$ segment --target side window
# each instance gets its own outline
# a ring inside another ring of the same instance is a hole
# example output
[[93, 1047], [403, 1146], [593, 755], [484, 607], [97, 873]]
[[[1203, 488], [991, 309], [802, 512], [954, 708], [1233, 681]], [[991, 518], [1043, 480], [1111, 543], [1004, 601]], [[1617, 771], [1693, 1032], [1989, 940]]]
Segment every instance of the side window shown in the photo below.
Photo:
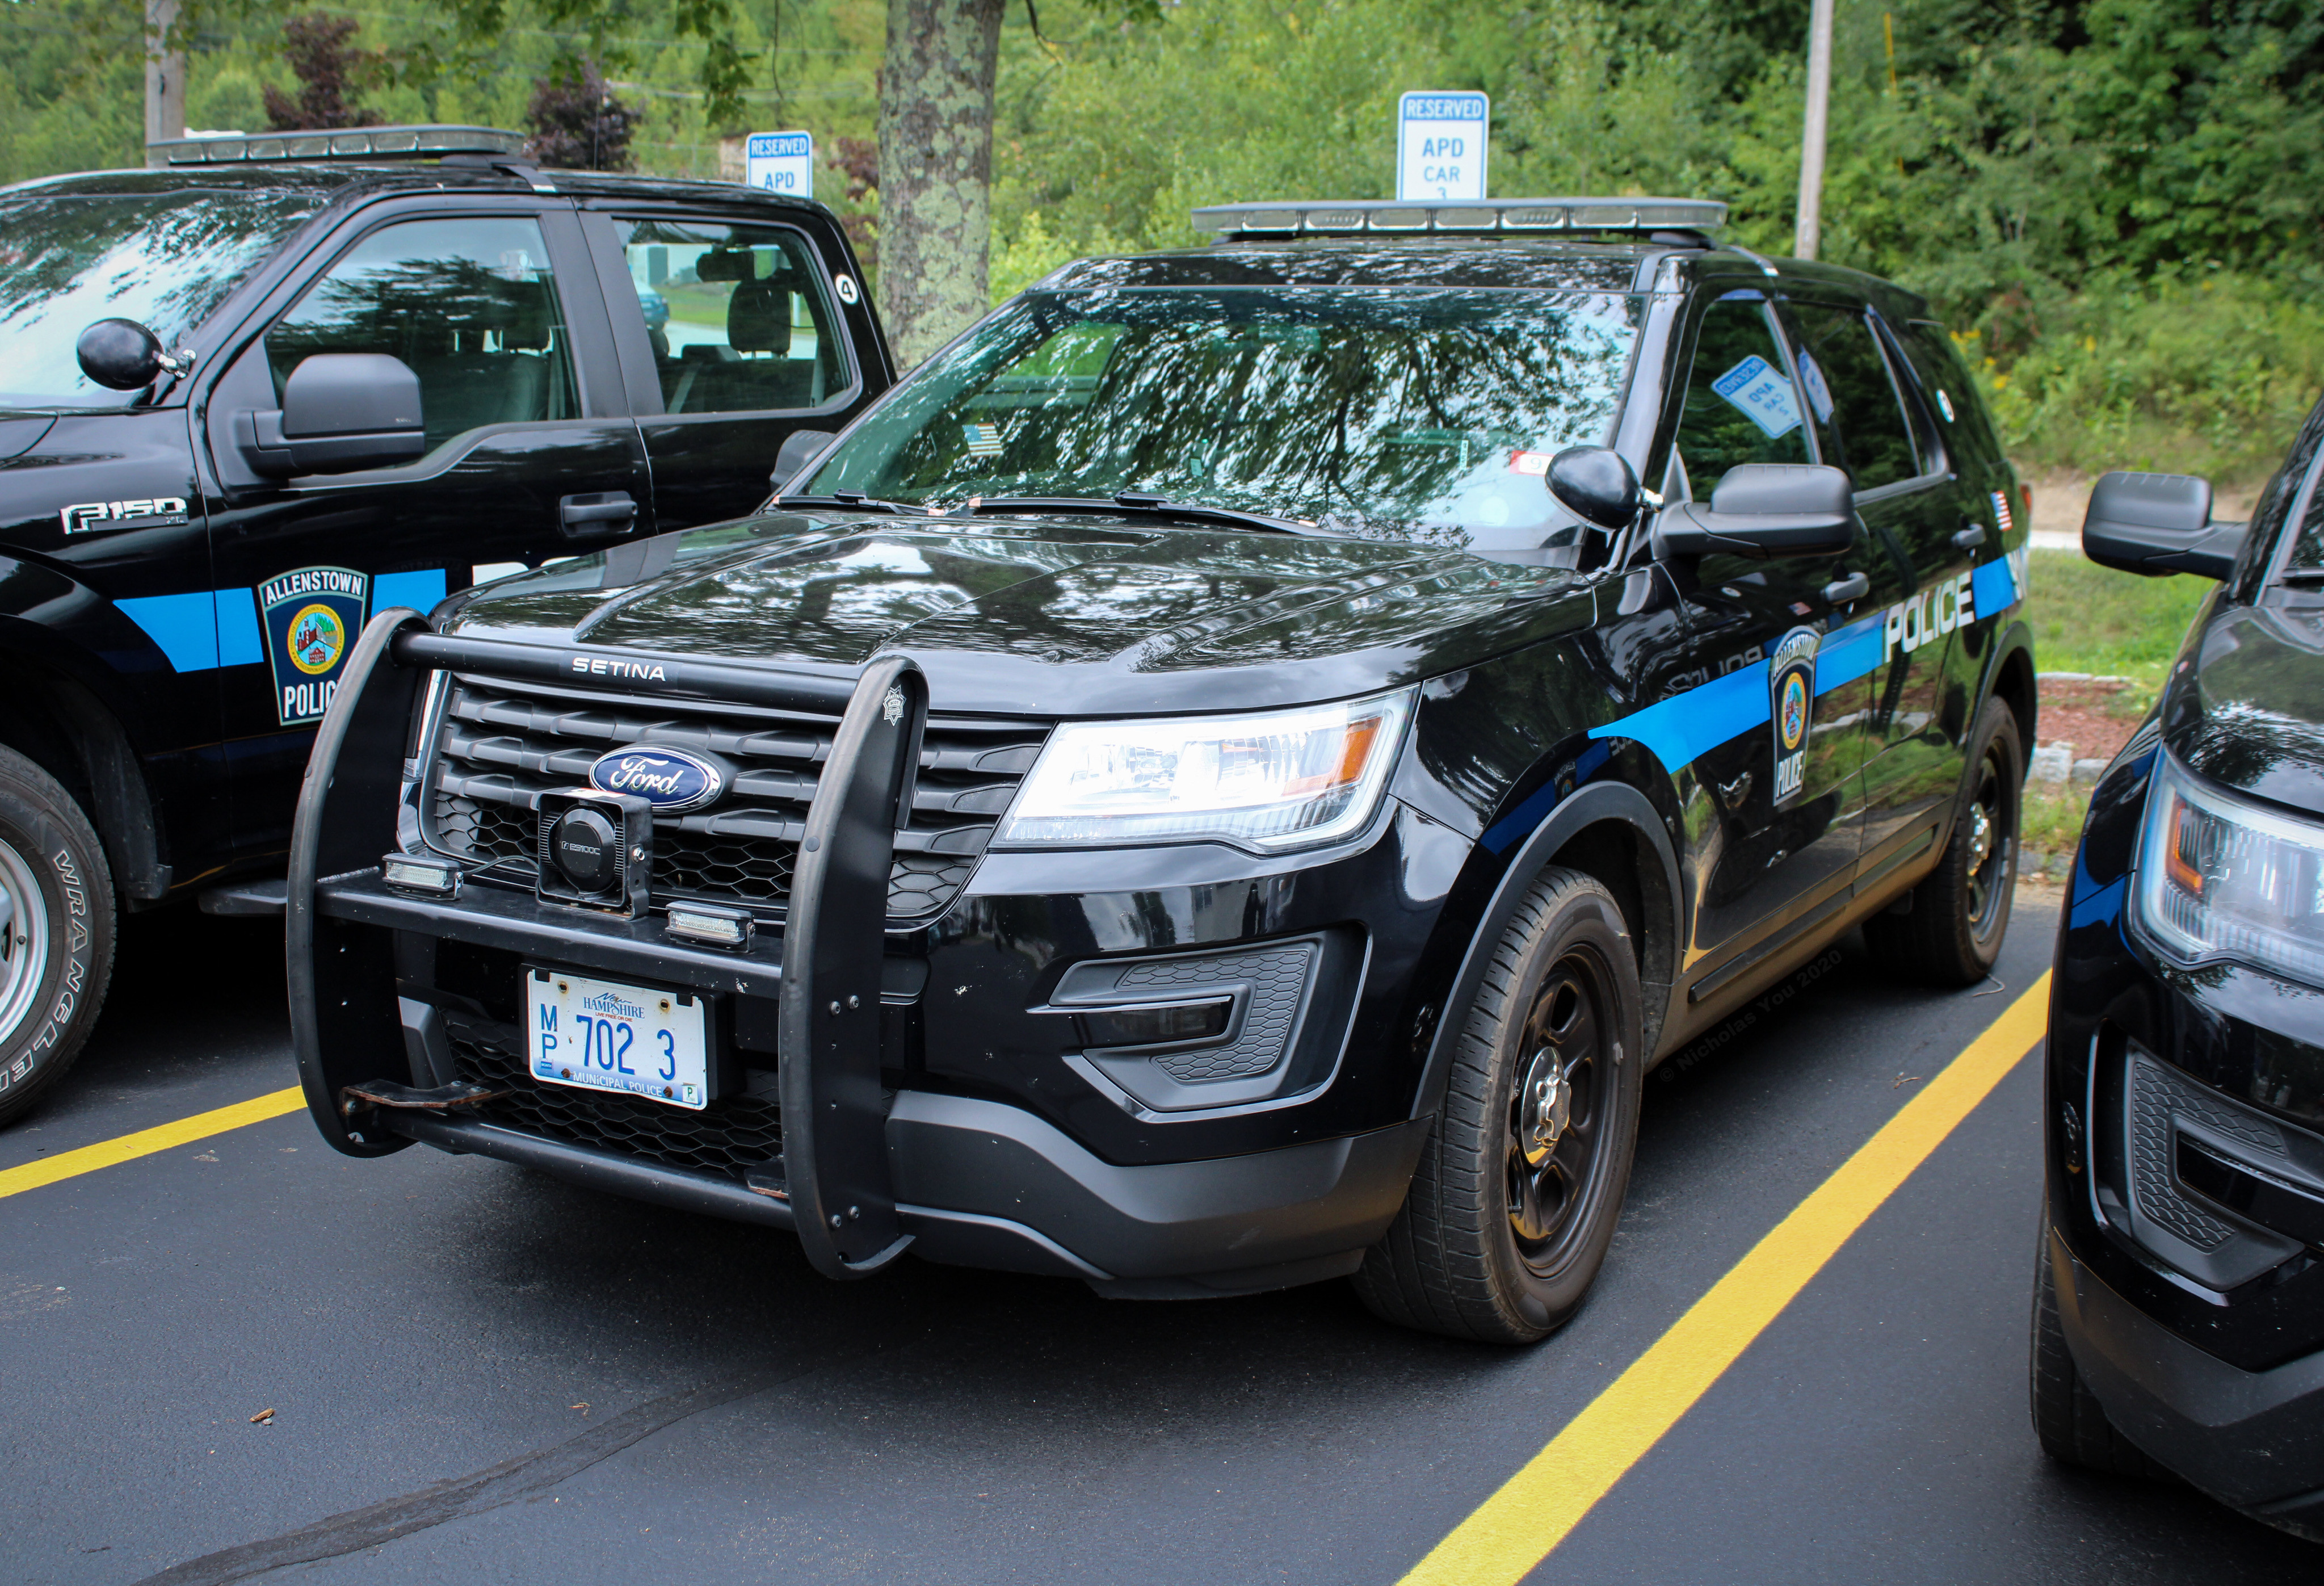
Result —
[[1857, 491], [1869, 491], [1925, 473], [1895, 381], [1870, 323], [1859, 309], [1801, 302], [1793, 308], [1801, 331], [1800, 373], [1829, 461], [1845, 466]]
[[846, 391], [851, 381], [842, 346], [804, 238], [783, 228], [660, 219], [623, 222], [623, 254], [653, 348], [666, 411], [674, 414], [797, 410], [818, 407]]
[[388, 226], [366, 236], [331, 267], [267, 333], [263, 346], [278, 399], [290, 373], [309, 355], [326, 353], [375, 353], [397, 356], [420, 377], [426, 438], [430, 447], [482, 425], [568, 419], [578, 414], [567, 335], [540, 225], [523, 217], [413, 220]]
[[1749, 463], [1805, 463], [1810, 461], [1798, 392], [1789, 375], [1766, 305], [1756, 300], [1735, 299], [1711, 303], [1700, 324], [1677, 439], [1683, 469], [1697, 498], [1706, 500], [1728, 469]]

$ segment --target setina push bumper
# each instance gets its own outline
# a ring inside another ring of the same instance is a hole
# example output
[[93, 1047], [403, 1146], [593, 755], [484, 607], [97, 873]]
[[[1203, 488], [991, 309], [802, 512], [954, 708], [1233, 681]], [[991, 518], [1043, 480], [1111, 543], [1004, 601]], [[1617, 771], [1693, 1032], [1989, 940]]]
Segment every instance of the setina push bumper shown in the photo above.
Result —
[[[712, 662], [609, 656], [430, 632], [416, 612], [389, 611], [364, 629], [320, 731], [300, 793], [290, 859], [286, 935], [293, 1043], [310, 1112], [335, 1149], [370, 1157], [418, 1143], [532, 1166], [571, 1182], [665, 1205], [794, 1231], [813, 1266], [833, 1278], [873, 1273], [907, 1249], [937, 1261], [1081, 1278], [1110, 1295], [1164, 1298], [1270, 1288], [1351, 1272], [1396, 1214], [1429, 1123], [1426, 1118], [1194, 1161], [1110, 1161], [1047, 1119], [999, 1099], [915, 1088], [895, 1074], [896, 1020], [921, 998], [928, 964], [890, 954], [890, 882], [928, 720], [927, 679], [909, 657], [879, 656], [853, 678]], [[647, 799], [589, 788], [539, 796], [534, 814], [545, 859], [553, 825], [580, 822], [585, 849], [609, 849], [604, 888], [576, 899], [545, 862], [535, 891], [480, 884], [413, 839], [429, 779], [428, 702], [463, 678], [606, 687], [649, 666], [667, 694], [835, 720], [808, 799], [779, 930], [758, 929], [748, 909], [696, 908], [658, 918], [646, 885], [655, 811]], [[506, 1047], [537, 1040], [533, 1008], [486, 1008], [456, 971], [480, 959], [558, 986], [610, 982], [699, 1008], [706, 1087], [726, 1121], [710, 1166], [678, 1149], [625, 1149], [623, 1113], [680, 1138], [704, 1111], [531, 1084], [524, 1059], [484, 1072], [467, 1060], [478, 1021], [496, 1023]], [[1318, 938], [1308, 983], [1322, 1032], [1352, 1013], [1354, 985], [1332, 990], [1338, 942]], [[530, 1127], [510, 1106], [542, 1097], [572, 1128]], [[1069, 979], [1056, 1000], [1086, 994]]]

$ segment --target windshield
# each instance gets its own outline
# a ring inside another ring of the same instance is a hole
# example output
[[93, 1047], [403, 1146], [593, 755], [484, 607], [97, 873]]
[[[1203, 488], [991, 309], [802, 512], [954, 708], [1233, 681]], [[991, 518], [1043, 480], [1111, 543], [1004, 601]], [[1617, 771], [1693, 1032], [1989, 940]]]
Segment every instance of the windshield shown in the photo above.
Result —
[[110, 407], [128, 405], [140, 393], [112, 392], [88, 380], [78, 368], [75, 349], [78, 336], [93, 321], [115, 316], [140, 321], [172, 350], [205, 319], [234, 286], [323, 203], [325, 196], [310, 191], [178, 191], [124, 194], [31, 191], [0, 195], [0, 407]]
[[1538, 546], [1571, 536], [1575, 521], [1550, 502], [1543, 477], [1550, 454], [1609, 438], [1636, 334], [1638, 300], [1623, 295], [1528, 291], [1201, 288], [1027, 292], [896, 389], [794, 493], [850, 492], [917, 505], [1016, 497], [1105, 499], [1130, 493], [1296, 520], [1333, 530], [1481, 549]]

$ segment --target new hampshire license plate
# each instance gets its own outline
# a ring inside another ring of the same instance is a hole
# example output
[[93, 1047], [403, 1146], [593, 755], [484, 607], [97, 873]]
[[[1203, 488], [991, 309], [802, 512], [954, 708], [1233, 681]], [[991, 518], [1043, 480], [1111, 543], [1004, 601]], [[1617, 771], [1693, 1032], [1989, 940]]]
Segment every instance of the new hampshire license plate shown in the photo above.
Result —
[[531, 1042], [530, 1072], [536, 1080], [561, 1085], [632, 1095], [696, 1111], [709, 1102], [705, 1003], [691, 993], [644, 988], [530, 966], [523, 974]]

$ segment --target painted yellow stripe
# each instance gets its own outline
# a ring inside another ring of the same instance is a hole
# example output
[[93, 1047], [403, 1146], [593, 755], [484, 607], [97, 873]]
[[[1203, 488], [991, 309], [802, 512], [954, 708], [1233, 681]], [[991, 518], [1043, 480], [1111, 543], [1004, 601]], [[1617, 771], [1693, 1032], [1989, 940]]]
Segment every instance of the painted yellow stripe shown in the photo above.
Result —
[[304, 1109], [307, 1104], [301, 1088], [293, 1086], [234, 1104], [0, 1171], [0, 1199]]
[[1886, 1200], [2043, 1037], [2051, 977], [2046, 973], [1736, 1265], [1646, 1352], [1404, 1578], [1403, 1586], [1514, 1586], [1546, 1557], [1606, 1493], [1687, 1411]]

